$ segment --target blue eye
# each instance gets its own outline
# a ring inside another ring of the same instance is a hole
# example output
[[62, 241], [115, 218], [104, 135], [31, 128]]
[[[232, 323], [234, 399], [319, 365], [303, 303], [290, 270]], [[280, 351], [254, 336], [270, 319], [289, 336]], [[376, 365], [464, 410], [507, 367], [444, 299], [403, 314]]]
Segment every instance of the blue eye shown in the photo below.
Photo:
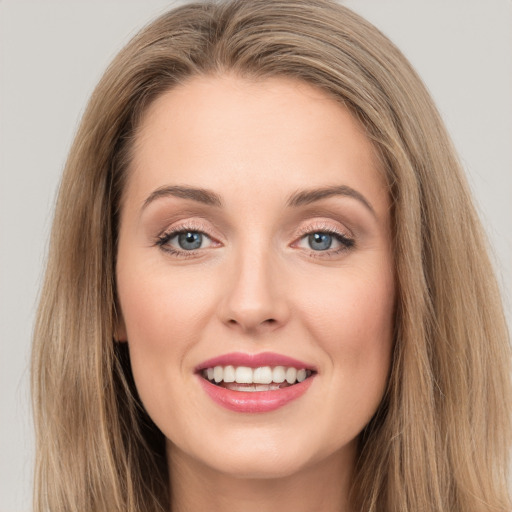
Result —
[[193, 250], [197, 249], [201, 246], [203, 237], [202, 233], [190, 231], [182, 233], [179, 233], [177, 236], [178, 243], [180, 247], [185, 250]]
[[324, 251], [330, 248], [332, 244], [333, 236], [328, 233], [324, 233], [319, 232], [308, 235], [308, 240], [310, 247], [314, 250]]
[[315, 230], [307, 229], [303, 230], [301, 234], [303, 235], [299, 240], [297, 246], [303, 249], [309, 250], [311, 256], [320, 257], [329, 257], [334, 256], [352, 248], [355, 244], [355, 240], [330, 227], [326, 227]]
[[[158, 237], [156, 244], [165, 251], [177, 257], [195, 257], [198, 255], [197, 251], [218, 245], [202, 230], [191, 227], [172, 230]], [[311, 256], [326, 257], [334, 256], [354, 246], [355, 241], [341, 233], [331, 228], [322, 228], [322, 229], [303, 231], [303, 235], [299, 240], [297, 246], [310, 251]]]
[[177, 229], [163, 234], [162, 236], [158, 237], [156, 244], [169, 253], [177, 256], [181, 256], [185, 257], [194, 255], [194, 251], [208, 247], [212, 245], [210, 237], [200, 230], [184, 228], [186, 229]]

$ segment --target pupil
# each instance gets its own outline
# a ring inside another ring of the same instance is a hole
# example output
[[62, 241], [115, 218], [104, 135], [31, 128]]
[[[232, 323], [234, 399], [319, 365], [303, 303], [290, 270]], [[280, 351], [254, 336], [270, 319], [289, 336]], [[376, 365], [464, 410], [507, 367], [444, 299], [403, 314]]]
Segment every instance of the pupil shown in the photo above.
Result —
[[332, 243], [332, 236], [326, 233], [315, 233], [308, 236], [310, 245], [313, 249], [322, 250], [329, 249]]
[[195, 232], [188, 232], [186, 233], [179, 234], [178, 241], [182, 249], [189, 250], [193, 250], [198, 248], [201, 246], [202, 238], [202, 234]]

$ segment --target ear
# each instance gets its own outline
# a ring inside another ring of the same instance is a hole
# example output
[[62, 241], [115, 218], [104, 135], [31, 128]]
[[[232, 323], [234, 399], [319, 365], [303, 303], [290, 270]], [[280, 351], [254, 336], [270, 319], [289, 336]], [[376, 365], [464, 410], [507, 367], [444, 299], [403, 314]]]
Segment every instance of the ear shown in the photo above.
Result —
[[120, 342], [127, 342], [127, 336], [126, 327], [123, 316], [121, 312], [117, 311], [115, 322], [114, 332], [113, 337], [115, 341]]

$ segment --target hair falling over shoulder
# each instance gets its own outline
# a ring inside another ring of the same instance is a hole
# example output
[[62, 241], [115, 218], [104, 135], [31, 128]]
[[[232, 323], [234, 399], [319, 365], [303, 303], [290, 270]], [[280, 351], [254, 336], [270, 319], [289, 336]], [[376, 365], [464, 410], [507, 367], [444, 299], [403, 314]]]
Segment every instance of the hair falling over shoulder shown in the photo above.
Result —
[[486, 239], [474, 209], [466, 181], [445, 128], [423, 84], [399, 50], [370, 23], [330, 0], [230, 0], [187, 4], [163, 15], [138, 33], [111, 63], [92, 96], [72, 146], [61, 183], [51, 237], [49, 257], [35, 330], [32, 366], [32, 385], [37, 444], [34, 508], [36, 512], [76, 511], [99, 512], [169, 511], [169, 487], [163, 437], [144, 411], [138, 400], [125, 347], [113, 341], [116, 323], [115, 267], [118, 214], [135, 131], [148, 105], [163, 92], [194, 76], [232, 72], [255, 80], [273, 76], [288, 76], [313, 84], [347, 106], [363, 124], [385, 167], [393, 206], [394, 250], [398, 296], [392, 369], [386, 395], [377, 412], [360, 436], [359, 455], [352, 492], [354, 510], [369, 512], [509, 512], [512, 508], [507, 487], [508, 456], [511, 443], [511, 375], [509, 338], [495, 277], [487, 254]]

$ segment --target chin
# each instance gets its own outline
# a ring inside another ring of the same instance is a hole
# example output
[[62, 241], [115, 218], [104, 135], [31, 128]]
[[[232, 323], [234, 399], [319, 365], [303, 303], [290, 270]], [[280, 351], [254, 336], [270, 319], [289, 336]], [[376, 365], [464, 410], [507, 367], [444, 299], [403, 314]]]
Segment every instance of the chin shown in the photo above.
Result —
[[248, 480], [280, 479], [292, 476], [305, 470], [308, 465], [306, 460], [301, 460], [298, 454], [288, 456], [286, 453], [281, 453], [273, 458], [267, 457], [261, 453], [249, 456], [241, 453], [239, 454], [232, 454], [228, 459], [210, 466], [212, 470], [233, 478], [247, 479]]
[[[318, 463], [338, 456], [346, 449], [342, 448], [337, 450], [332, 446], [317, 446], [306, 432], [301, 436], [283, 436], [281, 432], [269, 432], [265, 429], [260, 427], [251, 431], [247, 429], [236, 432], [230, 431], [226, 438], [209, 438], [203, 437], [200, 443], [196, 444], [192, 450], [182, 450], [174, 444], [172, 449], [176, 449], [179, 453], [174, 452], [175, 461], [177, 455], [183, 462], [193, 460], [196, 467], [224, 477], [244, 479], [248, 480], [283, 479], [302, 473], [306, 474]], [[350, 448], [354, 443], [348, 443], [347, 452], [353, 452]]]

